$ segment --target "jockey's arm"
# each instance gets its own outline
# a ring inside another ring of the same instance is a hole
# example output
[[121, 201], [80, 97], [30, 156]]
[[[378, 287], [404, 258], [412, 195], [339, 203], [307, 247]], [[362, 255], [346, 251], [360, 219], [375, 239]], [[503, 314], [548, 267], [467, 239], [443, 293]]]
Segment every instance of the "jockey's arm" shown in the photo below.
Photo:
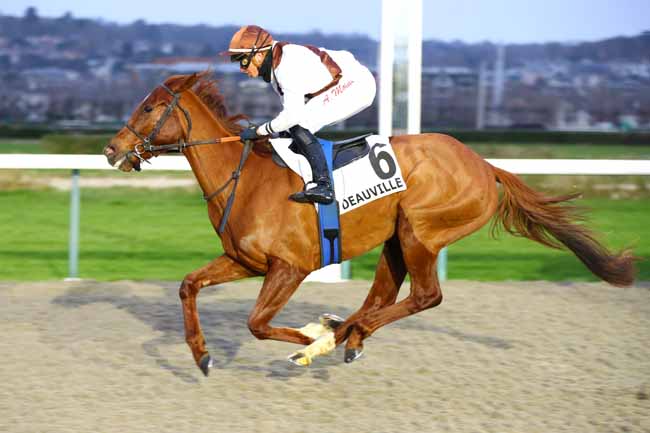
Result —
[[258, 135], [268, 135], [286, 130], [298, 124], [302, 119], [305, 107], [305, 101], [304, 92], [295, 90], [285, 89], [283, 97], [283, 110], [273, 119], [259, 126], [257, 130]]

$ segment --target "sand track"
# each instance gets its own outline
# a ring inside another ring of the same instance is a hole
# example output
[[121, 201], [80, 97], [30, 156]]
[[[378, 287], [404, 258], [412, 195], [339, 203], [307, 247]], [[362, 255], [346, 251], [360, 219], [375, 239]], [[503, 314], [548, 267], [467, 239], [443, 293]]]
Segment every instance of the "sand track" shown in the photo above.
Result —
[[[604, 284], [525, 282], [499, 283], [451, 282], [443, 285], [445, 301], [438, 307], [386, 327], [367, 341], [364, 357], [350, 366], [343, 363], [342, 349], [304, 369], [288, 364], [284, 358], [298, 346], [280, 342], [258, 341], [249, 333], [245, 323], [261, 282], [256, 281], [206, 288], [198, 300], [202, 323], [216, 367], [207, 379], [196, 369], [184, 341], [177, 283], [87, 282], [0, 283], [0, 431], [5, 432], [336, 432], [650, 432], [650, 285], [621, 290]], [[370, 283], [356, 282], [332, 285], [306, 283], [274, 323], [302, 325], [326, 311], [346, 316], [361, 303]]]

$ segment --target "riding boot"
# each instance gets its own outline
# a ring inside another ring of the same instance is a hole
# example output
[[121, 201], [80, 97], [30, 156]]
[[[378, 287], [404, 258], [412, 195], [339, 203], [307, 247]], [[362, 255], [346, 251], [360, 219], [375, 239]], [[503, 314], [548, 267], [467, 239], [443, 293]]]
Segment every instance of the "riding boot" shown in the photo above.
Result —
[[311, 167], [314, 186], [308, 189], [306, 185], [304, 190], [289, 196], [290, 199], [301, 203], [314, 202], [325, 204], [333, 203], [334, 195], [327, 165], [323, 151], [322, 146], [316, 137], [308, 130], [298, 125], [288, 129], [299, 150], [306, 158]]

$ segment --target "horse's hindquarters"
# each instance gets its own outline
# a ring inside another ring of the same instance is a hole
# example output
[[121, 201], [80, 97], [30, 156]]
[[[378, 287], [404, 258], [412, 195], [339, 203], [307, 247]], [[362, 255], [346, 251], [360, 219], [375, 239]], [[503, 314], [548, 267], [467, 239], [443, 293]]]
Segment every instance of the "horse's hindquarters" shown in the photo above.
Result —
[[451, 137], [439, 134], [423, 134], [408, 136], [394, 137], [392, 142], [407, 184], [407, 189], [402, 195], [399, 205], [412, 227], [415, 235], [430, 251], [434, 252], [482, 227], [495, 213], [498, 201], [495, 178], [486, 161], [461, 143]]

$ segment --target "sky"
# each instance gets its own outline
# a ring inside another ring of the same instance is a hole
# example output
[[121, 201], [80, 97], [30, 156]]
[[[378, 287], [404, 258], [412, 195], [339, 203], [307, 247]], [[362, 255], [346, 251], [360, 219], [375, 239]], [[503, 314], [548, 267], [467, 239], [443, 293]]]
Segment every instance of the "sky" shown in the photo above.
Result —
[[[650, 0], [423, 0], [423, 33], [425, 39], [458, 40], [470, 43], [485, 41], [508, 43], [592, 41], [617, 36], [633, 36], [650, 29]], [[258, 24], [272, 32], [304, 33], [316, 30], [326, 33], [359, 33], [379, 40], [381, 17], [381, 0], [328, 0], [319, 2], [279, 0], [193, 0], [186, 3], [187, 7], [179, 7], [180, 2], [164, 0], [122, 0], [100, 1], [78, 0], [10, 0], [0, 5], [0, 14], [22, 16], [28, 6], [36, 7], [40, 16], [57, 17], [69, 11], [76, 17], [97, 18], [119, 23], [129, 23], [139, 19], [154, 23], [226, 25]]]

